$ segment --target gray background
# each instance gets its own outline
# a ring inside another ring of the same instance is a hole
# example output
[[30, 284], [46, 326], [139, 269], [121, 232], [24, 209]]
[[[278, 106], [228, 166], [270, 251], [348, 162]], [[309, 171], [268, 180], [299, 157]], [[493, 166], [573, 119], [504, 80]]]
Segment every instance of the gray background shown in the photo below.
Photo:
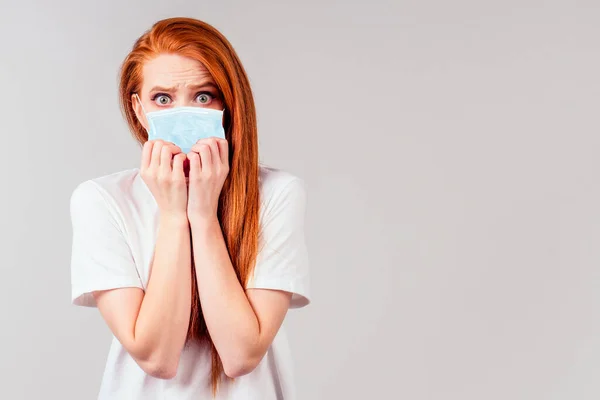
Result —
[[91, 399], [96, 396], [109, 344], [109, 333], [97, 311], [70, 306], [70, 224], [67, 204], [73, 188], [85, 179], [138, 166], [140, 153], [117, 109], [117, 70], [135, 39], [157, 19], [182, 15], [203, 19], [220, 29], [235, 46], [250, 77], [257, 100], [262, 161], [304, 177], [309, 189], [307, 238], [311, 257], [312, 305], [288, 316], [300, 399], [407, 399], [416, 400], [597, 399], [600, 395], [600, 172], [598, 128], [600, 9], [599, 1], [375, 1], [365, 2], [305, 1], [292, 5], [274, 1], [52, 1], [1, 2], [0, 17], [0, 82], [2, 200], [0, 305], [3, 317], [0, 332], [0, 397], [10, 399]]

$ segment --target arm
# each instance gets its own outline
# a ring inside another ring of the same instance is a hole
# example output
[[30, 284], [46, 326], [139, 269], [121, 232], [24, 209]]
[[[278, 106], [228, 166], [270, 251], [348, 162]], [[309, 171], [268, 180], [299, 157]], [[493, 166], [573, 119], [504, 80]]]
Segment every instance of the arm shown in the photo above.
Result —
[[231, 377], [237, 377], [251, 372], [262, 359], [273, 340], [283, 321], [290, 304], [292, 294], [288, 291], [276, 290], [253, 289], [245, 292], [237, 277], [231, 262], [217, 216], [218, 199], [225, 179], [229, 171], [227, 141], [223, 139], [210, 138], [202, 139], [192, 147], [192, 152], [187, 154], [190, 161], [188, 210], [187, 214], [191, 227], [194, 257], [198, 289], [202, 310], [211, 338], [222, 362], [226, 374]]
[[251, 289], [245, 292], [238, 280], [230, 260], [219, 223], [216, 217], [206, 220], [191, 220], [193, 247], [199, 294], [206, 323], [212, 339], [223, 363], [225, 373], [232, 378], [251, 372], [262, 359], [273, 340], [283, 321], [290, 304], [291, 293], [277, 290]]
[[127, 288], [113, 289], [94, 293], [97, 305], [103, 317], [116, 337], [144, 371], [153, 376], [166, 379], [174, 377], [177, 371], [180, 355], [187, 336], [191, 306], [191, 249], [190, 230], [186, 213], [187, 193], [183, 164], [186, 157], [177, 146], [160, 140], [154, 140], [145, 142], [142, 156], [141, 175], [156, 200], [160, 216], [157, 240], [154, 251], [151, 274], [145, 293], [139, 288]]
[[145, 294], [140, 288], [124, 288], [101, 291], [97, 291], [93, 293], [102, 316], [115, 336], [145, 372], [156, 377], [166, 379], [174, 377], [177, 370], [180, 354], [185, 343], [189, 321], [191, 302], [191, 253], [188, 220], [167, 217], [160, 220], [158, 235], [152, 267], [152, 271]]

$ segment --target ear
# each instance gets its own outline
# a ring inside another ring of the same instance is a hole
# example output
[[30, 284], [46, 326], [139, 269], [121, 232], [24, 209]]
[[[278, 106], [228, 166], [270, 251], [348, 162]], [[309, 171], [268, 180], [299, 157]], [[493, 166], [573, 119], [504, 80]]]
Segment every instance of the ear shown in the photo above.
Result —
[[148, 125], [148, 123], [144, 113], [141, 105], [138, 100], [138, 96], [132, 93], [131, 97], [132, 107], [138, 120], [147, 132], [149, 130]]

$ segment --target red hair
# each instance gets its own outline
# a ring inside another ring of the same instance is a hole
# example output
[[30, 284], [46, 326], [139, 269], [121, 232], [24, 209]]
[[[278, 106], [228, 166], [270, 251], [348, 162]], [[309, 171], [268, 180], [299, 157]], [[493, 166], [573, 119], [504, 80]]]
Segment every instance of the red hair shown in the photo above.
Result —
[[[202, 63], [212, 76], [221, 94], [224, 105], [224, 128], [229, 147], [229, 158], [230, 171], [223, 187], [219, 201], [218, 216], [232, 264], [241, 285], [245, 287], [257, 256], [259, 220], [259, 189], [258, 146], [255, 104], [247, 75], [233, 47], [223, 35], [212, 26], [200, 20], [189, 18], [169, 18], [157, 22], [137, 40], [121, 66], [119, 92], [121, 109], [135, 139], [142, 145], [148, 140], [147, 132], [138, 120], [132, 106], [132, 94], [141, 92], [144, 63], [161, 54], [173, 53], [191, 58]], [[192, 298], [190, 319], [187, 340], [206, 340], [211, 348], [212, 358], [211, 381], [214, 396], [223, 372], [223, 366], [210, 336], [203, 316], [198, 293], [195, 269], [192, 260]]]

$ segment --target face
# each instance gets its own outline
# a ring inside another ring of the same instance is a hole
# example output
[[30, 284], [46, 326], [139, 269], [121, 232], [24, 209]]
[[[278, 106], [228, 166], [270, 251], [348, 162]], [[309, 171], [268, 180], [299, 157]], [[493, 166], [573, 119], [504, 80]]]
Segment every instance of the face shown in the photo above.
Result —
[[222, 98], [212, 77], [202, 63], [190, 58], [173, 54], [161, 54], [152, 60], [145, 63], [143, 67], [143, 82], [139, 95], [143, 104], [143, 109], [139, 104], [136, 97], [132, 95], [132, 102], [135, 113], [145, 129], [149, 129], [143, 110], [147, 112], [182, 106], [192, 106], [209, 108], [221, 110], [224, 108]]

